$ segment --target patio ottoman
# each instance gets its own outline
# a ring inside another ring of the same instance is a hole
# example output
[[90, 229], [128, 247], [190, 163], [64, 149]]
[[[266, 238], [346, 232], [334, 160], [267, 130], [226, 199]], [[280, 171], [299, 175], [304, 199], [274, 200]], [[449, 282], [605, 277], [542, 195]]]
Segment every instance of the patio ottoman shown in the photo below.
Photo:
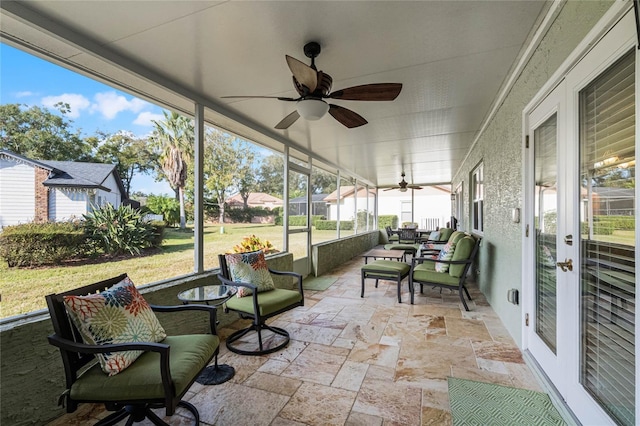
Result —
[[404, 278], [407, 277], [410, 271], [410, 265], [403, 262], [388, 260], [383, 260], [379, 259], [365, 265], [361, 269], [361, 297], [364, 297], [365, 279], [370, 278], [375, 278], [375, 287], [378, 288], [378, 279], [393, 280], [397, 281], [397, 290], [398, 302], [401, 303], [401, 283]]
[[[415, 244], [403, 243], [391, 243], [385, 245], [383, 249], [390, 250], [403, 250], [405, 253], [405, 257], [408, 252], [415, 257], [417, 252], [420, 250], [420, 244], [416, 243]], [[402, 259], [406, 261], [406, 257]]]

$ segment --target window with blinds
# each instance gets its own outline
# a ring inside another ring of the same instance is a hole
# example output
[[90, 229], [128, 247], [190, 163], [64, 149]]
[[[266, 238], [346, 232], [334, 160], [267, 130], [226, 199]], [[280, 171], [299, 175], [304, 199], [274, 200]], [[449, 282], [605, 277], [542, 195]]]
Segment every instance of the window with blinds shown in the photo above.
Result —
[[635, 230], [635, 52], [631, 51], [614, 64], [580, 92], [580, 130], [581, 272], [581, 384], [620, 425], [635, 425]]
[[536, 314], [535, 321], [536, 333], [555, 355], [557, 348], [556, 336], [557, 316], [556, 265], [557, 193], [557, 116], [555, 114], [534, 130], [534, 147], [535, 193], [534, 199], [535, 205], [535, 222], [536, 226], [535, 241], [536, 248], [535, 291], [536, 297], [535, 304]]

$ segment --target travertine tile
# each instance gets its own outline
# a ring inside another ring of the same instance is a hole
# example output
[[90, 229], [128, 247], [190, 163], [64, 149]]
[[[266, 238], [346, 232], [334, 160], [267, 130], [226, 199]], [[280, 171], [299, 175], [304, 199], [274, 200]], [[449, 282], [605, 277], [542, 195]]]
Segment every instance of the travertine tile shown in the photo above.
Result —
[[529, 368], [526, 364], [506, 362], [504, 363], [514, 387], [532, 390], [541, 392], [543, 391], [538, 382]]
[[447, 317], [445, 319], [447, 335], [453, 337], [467, 337], [479, 340], [487, 340], [491, 341], [492, 339], [483, 321], [479, 320], [470, 320]]
[[369, 366], [368, 364], [346, 361], [342, 366], [332, 383], [331, 386], [354, 391], [358, 391], [363, 381]]
[[415, 424], [419, 424], [421, 411], [421, 389], [380, 380], [370, 380], [366, 379], [363, 383], [353, 407], [353, 411], [385, 418], [385, 424], [389, 421], [407, 425]]
[[303, 383], [284, 408], [280, 413], [280, 417], [311, 425], [343, 425], [346, 421], [349, 415], [357, 393], [339, 388], [333, 388], [312, 383]]
[[236, 425], [240, 424], [263, 425], [269, 425], [291, 398], [287, 396], [229, 382], [220, 385], [207, 387], [190, 401], [198, 408], [202, 422], [214, 425]]
[[243, 382], [243, 385], [276, 393], [283, 395], [289, 396], [293, 395], [298, 388], [303, 383], [299, 380], [261, 372], [256, 372]]
[[524, 364], [521, 352], [517, 346], [510, 344], [491, 341], [479, 341], [472, 338], [472, 344], [477, 357], [491, 360]]
[[344, 362], [349, 351], [346, 349], [320, 345], [312, 344], [303, 351], [282, 373], [283, 376], [290, 377], [326, 385], [330, 385]]
[[390, 367], [393, 368], [396, 364], [400, 348], [397, 346], [391, 346], [374, 343], [369, 344], [358, 341], [349, 355], [348, 359], [351, 361]]
[[510, 376], [506, 374], [495, 373], [490, 371], [472, 368], [453, 366], [451, 376], [457, 378], [465, 379], [508, 386], [513, 386]]
[[339, 336], [346, 339], [352, 339], [363, 342], [370, 343], [380, 342], [379, 341], [382, 335], [385, 327], [370, 323], [364, 322], [350, 322], [342, 331]]
[[344, 426], [383, 426], [383, 418], [376, 416], [352, 411], [347, 420]]
[[421, 412], [422, 416], [420, 426], [452, 426], [452, 419], [450, 411], [441, 410], [436, 408], [428, 407], [423, 407]]

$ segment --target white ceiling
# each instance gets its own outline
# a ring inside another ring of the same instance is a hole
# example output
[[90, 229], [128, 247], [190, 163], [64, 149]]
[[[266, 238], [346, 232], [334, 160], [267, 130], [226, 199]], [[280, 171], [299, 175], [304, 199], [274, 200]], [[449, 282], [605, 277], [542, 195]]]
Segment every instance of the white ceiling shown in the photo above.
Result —
[[[205, 1], [56, 1], [0, 2], [2, 41], [13, 45], [172, 108], [192, 112], [194, 99], [207, 105], [206, 118], [224, 128], [272, 147], [283, 141], [373, 184], [382, 187], [396, 184], [404, 167], [409, 183], [426, 184], [449, 182], [471, 145], [529, 35], [547, 5], [542, 1]], [[309, 64], [301, 48], [309, 41], [318, 41], [323, 49], [315, 64], [333, 77], [333, 90], [368, 83], [403, 83], [403, 90], [394, 102], [330, 101], [354, 110], [370, 122], [356, 129], [347, 129], [328, 115], [315, 123], [300, 119], [285, 132], [272, 127], [295, 108], [293, 103], [264, 99], [220, 99], [228, 95], [259, 95], [297, 97], [285, 59], [285, 53]]]

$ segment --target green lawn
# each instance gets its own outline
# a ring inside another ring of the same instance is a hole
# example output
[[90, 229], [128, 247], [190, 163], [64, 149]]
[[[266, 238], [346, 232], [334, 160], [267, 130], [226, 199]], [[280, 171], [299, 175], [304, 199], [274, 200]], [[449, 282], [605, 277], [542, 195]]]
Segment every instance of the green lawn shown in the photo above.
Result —
[[[31, 269], [8, 268], [5, 262], [0, 263], [0, 286], [2, 298], [0, 305], [0, 318], [26, 313], [46, 307], [44, 295], [74, 288], [118, 275], [127, 272], [137, 286], [185, 274], [192, 273], [194, 264], [193, 231], [183, 232], [173, 229], [166, 229], [162, 252], [156, 254], [100, 263]], [[263, 239], [270, 240], [276, 248], [282, 249], [283, 235], [283, 227], [263, 224], [226, 224], [222, 234], [219, 225], [205, 226], [204, 241], [205, 269], [212, 269], [218, 267], [217, 255], [226, 252], [241, 241], [244, 236], [254, 234]], [[306, 234], [290, 235], [290, 250], [296, 258], [305, 256]], [[336, 239], [336, 231], [313, 231], [313, 243]]]

